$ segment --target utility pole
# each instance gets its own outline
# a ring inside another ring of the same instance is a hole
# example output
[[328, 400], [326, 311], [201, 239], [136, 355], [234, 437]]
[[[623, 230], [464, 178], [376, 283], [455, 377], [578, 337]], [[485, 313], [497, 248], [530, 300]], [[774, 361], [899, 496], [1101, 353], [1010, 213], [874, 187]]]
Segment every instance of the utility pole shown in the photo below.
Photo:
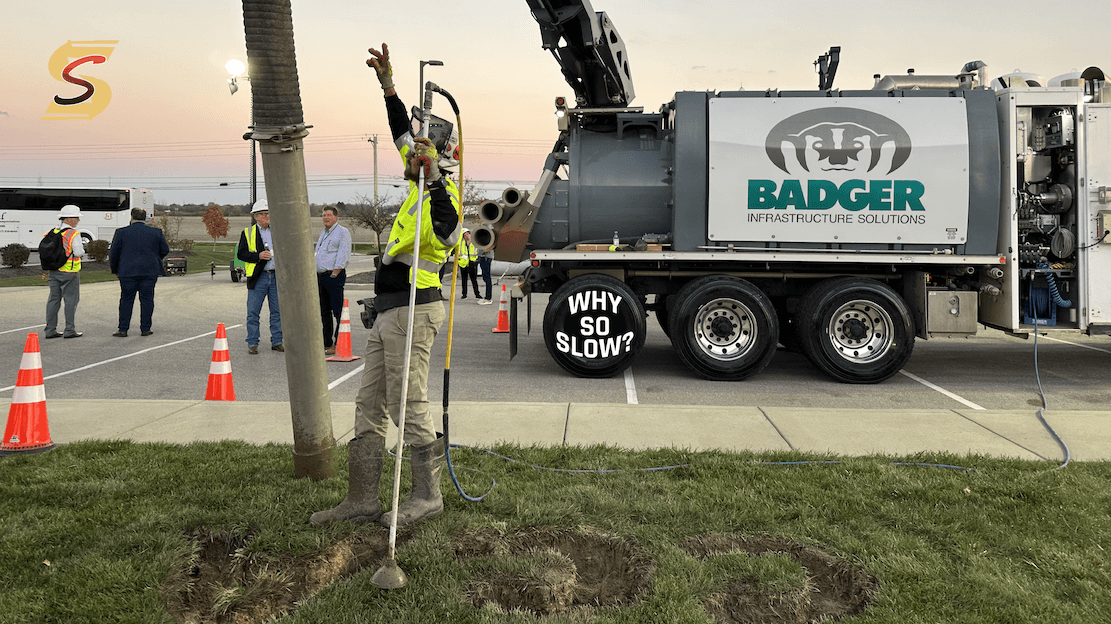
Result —
[[377, 205], [378, 199], [378, 154], [377, 150], [378, 146], [378, 136], [375, 134], [367, 141], [373, 143], [373, 160], [374, 166], [373, 173], [374, 195], [375, 205]]
[[271, 216], [284, 339], [287, 376], [293, 429], [294, 477], [319, 480], [337, 475], [332, 453], [335, 447], [318, 296], [308, 200], [303, 141], [310, 127], [304, 123], [297, 73], [290, 0], [242, 0], [248, 62], [251, 69], [253, 127], [245, 137], [259, 141], [264, 172], [265, 190]]

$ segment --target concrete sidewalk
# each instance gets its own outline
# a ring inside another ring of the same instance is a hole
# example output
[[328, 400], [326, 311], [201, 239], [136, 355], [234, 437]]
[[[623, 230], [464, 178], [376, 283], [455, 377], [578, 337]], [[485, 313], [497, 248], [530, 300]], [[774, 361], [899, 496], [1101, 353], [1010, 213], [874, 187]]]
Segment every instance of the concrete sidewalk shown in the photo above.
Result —
[[[1038, 419], [1035, 411], [954, 410], [873, 410], [772, 407], [726, 407], [576, 403], [492, 403], [460, 402], [449, 406], [451, 443], [482, 447], [501, 441], [525, 445], [583, 445], [604, 444], [631, 449], [674, 447], [693, 450], [795, 451], [853, 456], [881, 454], [899, 457], [922, 452], [968, 453], [1033, 460], [1063, 461], [1063, 451]], [[139, 442], [183, 443], [232, 439], [255, 443], [293, 444], [289, 403], [271, 402], [47, 400], [47, 409], [51, 438], [57, 445], [87, 439], [127, 439]], [[1068, 446], [1074, 461], [1111, 460], [1111, 411], [1057, 411], [1046, 411], [1045, 418]], [[353, 437], [354, 403], [332, 403], [333, 434], [341, 445]], [[439, 429], [442, 407], [433, 403], [433, 417]], [[0, 401], [2, 413], [7, 414], [11, 399]], [[392, 430], [389, 440], [396, 441], [396, 430]]]

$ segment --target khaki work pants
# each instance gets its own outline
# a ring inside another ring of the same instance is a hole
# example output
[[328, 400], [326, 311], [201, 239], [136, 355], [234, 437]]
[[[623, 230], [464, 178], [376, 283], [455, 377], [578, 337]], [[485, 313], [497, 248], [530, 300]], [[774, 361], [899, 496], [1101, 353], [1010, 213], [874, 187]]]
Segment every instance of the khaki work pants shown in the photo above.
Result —
[[[396, 426], [399, 420], [408, 315], [409, 307], [405, 306], [388, 310], [379, 314], [368, 338], [361, 386], [356, 398], [355, 437], [361, 437], [368, 434], [386, 437], [388, 432], [387, 412]], [[412, 347], [410, 360], [404, 442], [412, 446], [424, 446], [436, 440], [436, 432], [429, 410], [427, 395], [427, 384], [432, 346], [435, 338], [446, 317], [443, 301], [415, 305]]]

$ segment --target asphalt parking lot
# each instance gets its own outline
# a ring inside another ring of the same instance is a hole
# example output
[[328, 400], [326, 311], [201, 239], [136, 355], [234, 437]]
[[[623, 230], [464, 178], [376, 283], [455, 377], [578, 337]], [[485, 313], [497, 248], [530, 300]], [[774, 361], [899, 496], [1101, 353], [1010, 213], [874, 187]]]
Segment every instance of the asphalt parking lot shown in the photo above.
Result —
[[[611, 379], [578, 379], [561, 370], [547, 354], [540, 325], [547, 296], [536, 295], [532, 304], [532, 329], [528, 330], [526, 301], [519, 306], [519, 354], [510, 361], [507, 334], [492, 334], [500, 306], [496, 305], [477, 306], [473, 297], [463, 300], [457, 295], [452, 333], [451, 401], [575, 401], [591, 403], [884, 409], [917, 408], [1027, 409], [1040, 407], [1039, 377], [1051, 409], [1101, 409], [1111, 403], [1111, 387], [1107, 374], [1111, 360], [1111, 340], [1074, 334], [1042, 335], [1036, 343], [986, 329], [974, 338], [917, 340], [913, 357], [901, 374], [876, 385], [846, 385], [830, 380], [799, 354], [780, 350], [766, 371], [744, 382], [709, 382], [692, 375], [678, 360], [667, 337], [650, 317], [647, 343], [632, 368]], [[289, 394], [284, 354], [264, 349], [256, 356], [248, 356], [245, 343], [245, 286], [220, 272], [161, 278], [157, 287], [154, 336], [115, 338], [119, 286], [114, 282], [83, 285], [76, 323], [85, 336], [76, 340], [40, 340], [48, 397], [62, 399], [203, 400], [217, 323], [226, 324], [237, 397], [241, 400], [287, 402]], [[10, 398], [28, 332], [41, 332], [47, 291], [42, 287], [0, 289], [5, 302], [0, 320], [0, 397]], [[332, 401], [353, 401], [358, 385], [361, 360], [327, 363]], [[354, 301], [372, 293], [367, 285], [352, 285], [347, 289], [351, 305], [353, 354], [359, 356], [366, 339]], [[446, 323], [436, 342], [429, 394], [434, 402], [442, 396], [442, 374], [448, 327]], [[351, 269], [354, 274], [371, 262], [362, 256]], [[263, 347], [268, 343], [263, 310]]]

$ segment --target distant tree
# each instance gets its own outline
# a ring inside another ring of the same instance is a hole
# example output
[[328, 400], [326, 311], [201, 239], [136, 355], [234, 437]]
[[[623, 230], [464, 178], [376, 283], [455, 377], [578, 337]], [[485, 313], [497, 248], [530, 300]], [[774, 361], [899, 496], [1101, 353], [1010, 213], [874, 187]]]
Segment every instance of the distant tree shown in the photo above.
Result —
[[381, 242], [383, 233], [387, 233], [400, 206], [398, 203], [389, 203], [384, 199], [376, 200], [365, 195], [356, 193], [354, 201], [345, 204], [339, 205], [341, 217], [358, 227], [376, 232], [375, 240], [377, 255], [376, 267], [381, 262], [382, 250]]
[[202, 219], [206, 227], [207, 232], [213, 240], [213, 251], [215, 251], [216, 239], [227, 237], [229, 226], [229, 221], [222, 213], [220, 206], [211, 204], [207, 211], [203, 215]]
[[160, 215], [156, 221], [156, 227], [162, 230], [165, 237], [171, 249], [189, 252], [195, 242], [191, 239], [183, 239], [179, 238], [180, 228], [184, 217], [179, 214], [174, 214], [172, 217], [170, 211], [166, 211]]
[[463, 195], [462, 199], [463, 203], [463, 214], [464, 218], [477, 219], [479, 207], [487, 198], [484, 190], [477, 185], [473, 179], [465, 177], [462, 191]]

